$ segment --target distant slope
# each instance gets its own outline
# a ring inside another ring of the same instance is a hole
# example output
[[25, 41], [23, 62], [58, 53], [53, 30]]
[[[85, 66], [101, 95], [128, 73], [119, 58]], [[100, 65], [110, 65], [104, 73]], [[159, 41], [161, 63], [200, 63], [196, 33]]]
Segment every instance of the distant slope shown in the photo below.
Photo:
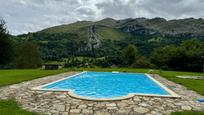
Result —
[[151, 19], [141, 18], [131, 19], [117, 20], [110, 18], [106, 18], [104, 19], [96, 22], [88, 21], [80, 21], [70, 24], [57, 26], [45, 29], [39, 32], [54, 33], [75, 33], [81, 35], [79, 36], [86, 35], [87, 35], [88, 29], [89, 27], [95, 24], [96, 25], [98, 30], [98, 34], [103, 35], [104, 38], [105, 36], [105, 39], [118, 39], [126, 37], [129, 34], [124, 34], [126, 33], [137, 34], [141, 35], [142, 34], [148, 35], [155, 34], [159, 34], [163, 35], [165, 34], [169, 35], [186, 34], [191, 34], [194, 36], [203, 36], [204, 30], [204, 20], [202, 19], [197, 19], [191, 18], [175, 20], [170, 20], [168, 21], [162, 18], [155, 18]]
[[93, 22], [89, 21], [78, 21], [80, 22], [75, 22], [75, 23], [64, 25], [56, 26], [49, 28], [45, 29], [39, 32], [54, 33], [74, 33], [79, 31], [77, 30], [81, 30], [79, 29], [93, 25]]
[[122, 32], [121, 30], [114, 28], [104, 26], [100, 26], [97, 28], [97, 32], [103, 39], [118, 40], [119, 40], [132, 36], [131, 34]]
[[[70, 24], [61, 25], [53, 27], [48, 28], [41, 31], [36, 32], [17, 36], [21, 41], [29, 40], [38, 43], [43, 53], [43, 58], [50, 60], [60, 59], [71, 55], [86, 56], [94, 56], [92, 55], [103, 56], [112, 55], [118, 52], [123, 48], [129, 44], [135, 44], [143, 54], [148, 55], [156, 48], [172, 44], [177, 45], [181, 43], [182, 41], [195, 38], [204, 41], [204, 19], [195, 19], [191, 18], [174, 20], [168, 20], [161, 18], [157, 17], [152, 19], [142, 18], [117, 20], [110, 18], [106, 18], [102, 20], [94, 22], [92, 21], [80, 21]], [[93, 36], [90, 36], [91, 31], [94, 26], [95, 37], [97, 35], [97, 40], [92, 39]], [[94, 47], [91, 45], [95, 45]]]
[[[94, 25], [96, 25], [96, 29], [97, 33], [98, 34], [104, 39], [108, 39], [117, 40], [131, 36], [129, 33], [125, 33], [123, 32], [119, 29], [115, 28], [116, 24], [114, 23], [117, 23], [112, 20], [112, 21], [108, 19], [107, 20], [103, 20], [96, 22], [86, 21], [82, 21], [66, 25], [57, 26], [45, 29], [39, 32], [46, 33], [54, 34], [57, 33], [73, 33], [79, 35], [79, 37], [84, 39], [88, 39], [88, 32], [90, 27]], [[110, 23], [108, 22], [111, 21]]]
[[[204, 20], [202, 19], [187, 18], [187, 19], [170, 20], [168, 21], [162, 18], [156, 18], [150, 19], [142, 18], [139, 18], [132, 20], [122, 25], [121, 28], [126, 28], [126, 29], [131, 26], [132, 32], [135, 29], [141, 28], [142, 27], [148, 30], [148, 29], [152, 29], [150, 30], [157, 32], [161, 34], [171, 34], [169, 35], [183, 34], [190, 33], [196, 35], [203, 35], [204, 33]], [[132, 29], [133, 27], [134, 29]]]

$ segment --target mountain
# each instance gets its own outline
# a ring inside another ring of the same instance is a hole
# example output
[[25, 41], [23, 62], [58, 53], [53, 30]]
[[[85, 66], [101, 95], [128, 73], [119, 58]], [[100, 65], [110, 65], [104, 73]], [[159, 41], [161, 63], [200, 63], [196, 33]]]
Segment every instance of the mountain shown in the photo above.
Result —
[[43, 58], [48, 60], [53, 59], [58, 59], [66, 57], [71, 55], [84, 56], [96, 56], [101, 57], [114, 54], [119, 52], [123, 48], [129, 44], [135, 44], [144, 55], [149, 55], [153, 49], [167, 45], [172, 45], [170, 44], [178, 45], [183, 41], [189, 39], [195, 39], [204, 40], [204, 19], [196, 19], [192, 18], [172, 20], [165, 20], [167, 19], [157, 17], [152, 19], [142, 18], [117, 20], [110, 18], [106, 18], [102, 20], [94, 22], [92, 21], [80, 21], [70, 24], [63, 25], [52, 27], [37, 32], [16, 36], [21, 40], [27, 40], [34, 41], [38, 43], [43, 53]]
[[83, 37], [88, 38], [89, 28], [94, 25], [96, 25], [96, 28], [97, 34], [101, 35], [103, 39], [120, 39], [125, 38], [122, 36], [127, 36], [130, 34], [122, 32], [120, 29], [116, 28], [117, 21], [116, 21], [112, 19], [112, 20], [108, 18], [97, 22], [85, 21], [81, 21], [74, 23], [66, 25], [57, 26], [45, 29], [39, 32], [46, 33], [51, 33], [49, 34], [58, 33], [73, 33], [78, 34], [80, 37], [85, 38]]

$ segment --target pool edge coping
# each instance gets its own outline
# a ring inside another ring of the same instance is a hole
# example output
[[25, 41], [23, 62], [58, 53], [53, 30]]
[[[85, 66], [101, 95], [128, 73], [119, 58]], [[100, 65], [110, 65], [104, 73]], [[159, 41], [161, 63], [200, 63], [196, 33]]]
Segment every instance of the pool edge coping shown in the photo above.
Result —
[[156, 97], [160, 97], [177, 98], [181, 98], [181, 96], [177, 94], [173, 91], [161, 83], [150, 75], [151, 74], [146, 73], [142, 73], [140, 74], [144, 74], [150, 79], [162, 88], [171, 95], [166, 95], [152, 94], [136, 93], [130, 93], [127, 95], [119, 97], [111, 98], [92, 98], [84, 96], [76, 95], [78, 94], [74, 93], [74, 90], [70, 89], [43, 89], [43, 87], [44, 87], [51, 84], [67, 79], [71, 78], [84, 73], [88, 71], [84, 71], [73, 75], [71, 75], [66, 77], [49, 83], [35, 87], [31, 88], [31, 90], [41, 91], [45, 91], [62, 92], [67, 92], [69, 96], [74, 98], [79, 99], [91, 101], [111, 101], [122, 100], [131, 98], [135, 96], [143, 96]]
[[180, 98], [181, 96], [177, 94], [173, 91], [161, 83], [153, 77], [150, 75], [146, 73], [145, 74], [145, 75], [155, 82], [157, 84], [166, 91], [170, 94], [171, 94], [171, 97], [175, 97]]
[[50, 89], [41, 89], [46, 86], [60, 81], [71, 78], [71, 77], [75, 77], [76, 76], [84, 73], [88, 71], [82, 71], [84, 72], [80, 72], [69, 76], [67, 76], [64, 78], [59, 79], [52, 82], [46, 83], [46, 84], [34, 87], [31, 88], [31, 90], [35, 90], [44, 91], [54, 91], [52, 90], [57, 91], [70, 91], [71, 89], [66, 90], [62, 89], [64, 90]]

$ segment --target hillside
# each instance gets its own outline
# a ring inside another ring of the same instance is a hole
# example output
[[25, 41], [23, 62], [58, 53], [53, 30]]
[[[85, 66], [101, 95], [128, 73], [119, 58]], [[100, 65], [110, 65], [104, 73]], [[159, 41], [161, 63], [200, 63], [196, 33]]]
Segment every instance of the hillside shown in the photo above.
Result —
[[39, 32], [54, 34], [59, 33], [72, 33], [80, 35], [78, 36], [84, 38], [88, 38], [88, 32], [90, 27], [96, 24], [96, 28], [97, 34], [101, 35], [105, 39], [120, 39], [128, 37], [126, 36], [137, 35], [177, 35], [184, 34], [189, 35], [189, 33], [192, 37], [196, 37], [203, 38], [204, 28], [204, 20], [202, 19], [196, 19], [192, 18], [176, 20], [170, 20], [168, 21], [162, 18], [155, 18], [151, 19], [141, 18], [132, 19], [116, 20], [110, 18], [106, 18], [104, 19], [96, 22], [88, 21], [80, 21], [70, 24], [57, 26], [45, 29]]
[[74, 23], [66, 25], [57, 26], [45, 29], [39, 32], [54, 34], [61, 33], [72, 33], [80, 35], [78, 36], [84, 38], [88, 38], [89, 30], [90, 27], [94, 25], [96, 25], [96, 29], [97, 33], [98, 34], [104, 39], [113, 39], [115, 40], [124, 38], [130, 35], [129, 33], [125, 33], [119, 29], [117, 27], [116, 29], [116, 24], [117, 24], [115, 20], [113, 20], [105, 19], [97, 22], [85, 21], [81, 21]]
[[163, 46], [172, 44], [176, 45], [181, 43], [182, 41], [195, 38], [200, 40], [204, 40], [204, 19], [196, 19], [192, 18], [175, 20], [168, 20], [161, 18], [155, 18], [151, 19], [143, 18], [129, 19], [117, 20], [110, 18], [106, 18], [99, 21], [94, 22], [90, 21], [80, 21], [70, 24], [62, 25], [48, 28], [38, 32], [16, 36], [22, 40], [29, 40], [37, 42], [42, 50], [44, 59], [50, 59], [61, 58], [66, 57], [70, 55], [89, 56], [93, 56], [93, 55], [101, 57], [102, 56], [111, 55], [118, 52], [121, 49], [129, 44], [135, 44], [143, 54], [148, 55], [155, 48]]

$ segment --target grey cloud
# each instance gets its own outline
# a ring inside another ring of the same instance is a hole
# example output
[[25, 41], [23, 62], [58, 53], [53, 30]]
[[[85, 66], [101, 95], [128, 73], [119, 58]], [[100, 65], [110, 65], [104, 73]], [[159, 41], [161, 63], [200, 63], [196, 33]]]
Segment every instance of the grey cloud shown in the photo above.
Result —
[[77, 9], [77, 10], [79, 14], [91, 15], [95, 15], [95, 13], [93, 9], [86, 7], [81, 7]]
[[103, 15], [107, 17], [118, 18], [123, 18], [134, 17], [136, 12], [135, 11], [134, 9], [137, 9], [138, 5], [137, 4], [137, 0], [129, 0], [129, 1], [125, 3], [124, 0], [114, 0], [116, 1], [105, 2], [97, 4], [97, 6], [100, 10], [101, 9]]
[[116, 17], [123, 18], [130, 16], [128, 17], [146, 17], [150, 18], [157, 17], [163, 17], [169, 19], [180, 18], [193, 17], [197, 18], [201, 17], [203, 18], [202, 12], [204, 11], [204, 1], [202, 0], [126, 0], [126, 4], [124, 4], [124, 2], [120, 0], [116, 0], [113, 2], [104, 2], [96, 5], [103, 11], [103, 15], [111, 16], [112, 15]]
[[204, 18], [204, 13], [203, 15], [204, 7], [204, 0], [5, 0], [0, 0], [0, 14], [7, 22], [7, 26], [11, 34], [20, 34], [30, 32], [38, 31], [45, 28], [57, 25], [63, 24], [70, 23], [80, 20], [91, 20], [93, 21], [108, 17], [119, 19], [128, 18], [146, 17], [149, 18], [158, 17], [162, 17], [168, 19], [193, 17], [196, 18]]

